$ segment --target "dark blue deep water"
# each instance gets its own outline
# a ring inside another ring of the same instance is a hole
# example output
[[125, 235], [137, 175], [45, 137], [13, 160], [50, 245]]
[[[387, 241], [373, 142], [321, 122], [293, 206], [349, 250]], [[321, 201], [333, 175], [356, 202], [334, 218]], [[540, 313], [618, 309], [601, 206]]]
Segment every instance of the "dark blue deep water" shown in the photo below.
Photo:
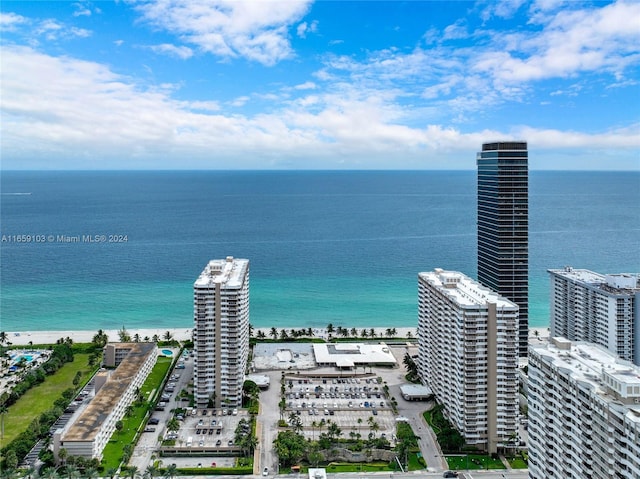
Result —
[[[348, 327], [400, 327], [417, 325], [417, 273], [439, 267], [461, 271], [476, 277], [476, 201], [475, 172], [410, 171], [290, 172], [2, 172], [0, 325], [3, 331], [46, 330], [190, 327], [192, 321], [192, 284], [208, 260], [233, 255], [251, 260], [251, 323], [258, 327], [321, 327], [331, 323]], [[548, 269], [570, 265], [606, 273], [640, 271], [640, 172], [540, 172], [530, 172], [530, 314], [532, 327], [548, 325]], [[110, 235], [124, 235], [125, 242], [108, 242]], [[63, 242], [61, 236], [80, 237], [80, 242]], [[98, 237], [98, 242], [81, 241], [83, 235]]]

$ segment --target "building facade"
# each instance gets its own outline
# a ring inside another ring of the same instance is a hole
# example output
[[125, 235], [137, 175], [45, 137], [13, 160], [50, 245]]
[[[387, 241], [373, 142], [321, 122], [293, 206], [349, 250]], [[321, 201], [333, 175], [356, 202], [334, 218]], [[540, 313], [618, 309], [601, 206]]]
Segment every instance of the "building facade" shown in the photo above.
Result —
[[492, 453], [516, 438], [519, 411], [518, 400], [518, 306], [514, 303], [460, 273], [437, 269], [433, 272], [418, 274], [419, 305], [418, 342], [418, 366], [421, 379], [430, 387], [439, 403], [444, 405], [446, 416], [469, 444]]
[[101, 459], [104, 448], [116, 429], [116, 423], [124, 417], [127, 409], [137, 398], [136, 393], [141, 387], [157, 361], [157, 347], [155, 343], [108, 343], [105, 349], [105, 354], [120, 358], [112, 365], [117, 368], [111, 372], [103, 371], [95, 382], [95, 395], [80, 415], [62, 429], [55, 432], [53, 438], [54, 453], [57, 457], [60, 449], [65, 448], [69, 456], [78, 456]]
[[526, 358], [528, 346], [528, 151], [526, 142], [495, 142], [482, 144], [482, 151], [477, 154], [477, 230], [478, 278], [479, 282], [515, 303], [519, 306], [519, 355]]
[[638, 307], [640, 299], [640, 275], [626, 274], [604, 275], [587, 270], [565, 267], [564, 269], [550, 270], [550, 328], [551, 336], [561, 336], [573, 341], [585, 341], [597, 344], [626, 360], [640, 366], [640, 321]]
[[550, 345], [531, 347], [529, 358], [528, 430], [529, 434], [529, 478], [534, 479], [616, 479], [640, 477], [640, 368], [597, 345], [584, 342], [574, 343], [564, 338], [552, 338]]
[[224, 406], [233, 407], [242, 406], [242, 388], [245, 376], [249, 351], [249, 260], [229, 258], [210, 261], [194, 284], [194, 393], [196, 406], [200, 408], [212, 407], [219, 408]]

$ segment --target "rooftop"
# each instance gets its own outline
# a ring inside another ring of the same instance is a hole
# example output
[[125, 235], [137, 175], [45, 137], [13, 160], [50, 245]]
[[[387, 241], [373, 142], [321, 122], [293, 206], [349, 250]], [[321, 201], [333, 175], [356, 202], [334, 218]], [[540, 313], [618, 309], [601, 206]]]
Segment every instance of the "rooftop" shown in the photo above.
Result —
[[384, 343], [377, 344], [365, 343], [332, 343], [328, 344], [318, 343], [313, 343], [313, 349], [317, 364], [334, 364], [339, 367], [352, 367], [356, 365], [377, 364], [381, 364], [396, 365], [396, 360], [388, 346]]
[[640, 368], [627, 361], [621, 359], [600, 346], [586, 342], [572, 342], [564, 338], [553, 338], [548, 344], [539, 346], [531, 346], [531, 350], [552, 363], [555, 367], [566, 371], [573, 380], [588, 386], [599, 396], [607, 402], [623, 406], [633, 413], [636, 420], [640, 421]]
[[130, 349], [129, 354], [111, 374], [106, 382], [77, 419], [62, 436], [61, 441], [92, 441], [127, 389], [130, 383], [147, 359], [150, 354], [157, 354], [157, 347], [155, 343], [133, 343], [115, 343], [119, 349]]
[[230, 256], [225, 259], [210, 260], [194, 284], [194, 287], [199, 287], [204, 288], [213, 286], [219, 284], [228, 289], [237, 289], [242, 286], [244, 278], [249, 267], [249, 260], [245, 259], [237, 259]]
[[600, 289], [613, 294], [623, 294], [627, 292], [633, 292], [640, 291], [640, 275], [631, 273], [609, 274], [605, 275], [585, 269], [575, 269], [569, 266], [562, 269], [549, 269], [548, 272], [550, 273], [584, 285]]
[[425, 272], [419, 273], [419, 278], [429, 283], [446, 295], [459, 305], [463, 307], [471, 307], [484, 306], [488, 303], [495, 303], [498, 308], [504, 308], [517, 310], [518, 306], [504, 297], [459, 272], [451, 271], [447, 271], [437, 268], [432, 272]]

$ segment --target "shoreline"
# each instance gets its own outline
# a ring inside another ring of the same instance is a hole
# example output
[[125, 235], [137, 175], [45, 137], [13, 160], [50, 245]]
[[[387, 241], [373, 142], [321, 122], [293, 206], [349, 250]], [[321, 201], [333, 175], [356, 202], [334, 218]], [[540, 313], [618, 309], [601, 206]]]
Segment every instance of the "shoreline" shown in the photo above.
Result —
[[[6, 332], [7, 342], [14, 346], [24, 346], [50, 344], [55, 344], [58, 339], [70, 337], [74, 343], [90, 343], [98, 330], [75, 330], [73, 331], [16, 331]], [[146, 337], [151, 339], [157, 334], [161, 341], [168, 330], [171, 334], [172, 339], [183, 341], [191, 339], [192, 328], [167, 328], [163, 329], [127, 329], [128, 334], [133, 338], [137, 333], [141, 341]], [[529, 332], [529, 337], [543, 339], [550, 335], [547, 327], [530, 327]], [[404, 328], [395, 328], [397, 333], [395, 337], [405, 339], [410, 331], [413, 340], [417, 340], [416, 333], [416, 328], [402, 327]], [[312, 328], [314, 332], [313, 337], [327, 339], [328, 335], [326, 328]], [[118, 334], [119, 330], [103, 330], [108, 336], [109, 342], [119, 342]], [[394, 338], [386, 338], [385, 333], [387, 328], [374, 328], [378, 340], [382, 341]], [[271, 328], [255, 328], [253, 334], [254, 338], [261, 330], [267, 338], [271, 338], [270, 334]], [[283, 329], [288, 330], [300, 328], [275, 328], [279, 331]], [[369, 330], [372, 328], [357, 328], [358, 330], [365, 329]], [[337, 336], [334, 331], [334, 337]]]

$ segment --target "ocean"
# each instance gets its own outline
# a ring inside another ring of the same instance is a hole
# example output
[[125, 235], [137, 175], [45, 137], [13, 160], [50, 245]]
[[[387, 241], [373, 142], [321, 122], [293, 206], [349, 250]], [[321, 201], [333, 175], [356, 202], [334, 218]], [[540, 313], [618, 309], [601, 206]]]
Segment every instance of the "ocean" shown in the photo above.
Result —
[[[329, 325], [348, 327], [417, 327], [417, 273], [441, 267], [476, 277], [476, 171], [216, 171], [2, 172], [0, 205], [1, 235], [0, 327], [4, 331], [78, 330], [191, 327], [193, 310], [192, 285], [209, 259], [230, 256], [250, 259], [250, 321], [255, 327], [304, 328]], [[569, 265], [605, 273], [640, 272], [640, 172], [559, 172], [531, 171], [529, 208], [530, 234], [530, 326], [546, 327], [549, 320], [548, 269]]]

